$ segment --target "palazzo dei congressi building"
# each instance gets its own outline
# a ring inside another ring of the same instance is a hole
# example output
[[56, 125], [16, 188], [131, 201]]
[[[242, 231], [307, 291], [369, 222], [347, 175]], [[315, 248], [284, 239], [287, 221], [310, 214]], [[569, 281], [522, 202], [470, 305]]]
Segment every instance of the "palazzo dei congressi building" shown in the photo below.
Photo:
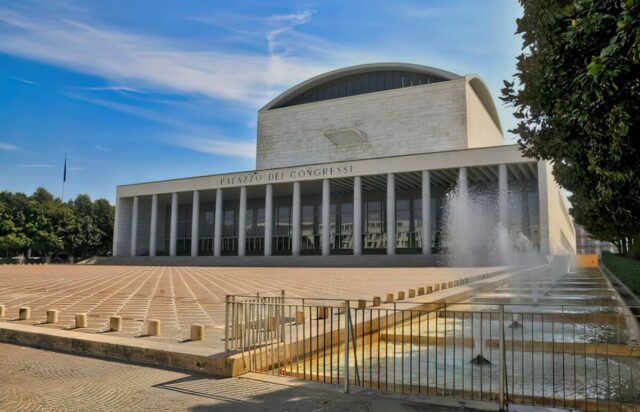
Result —
[[523, 158], [517, 145], [505, 145], [499, 118], [492, 98], [484, 82], [475, 75], [462, 76], [430, 67], [411, 64], [385, 63], [348, 67], [314, 77], [282, 93], [258, 112], [257, 169], [250, 171], [117, 186], [113, 256], [260, 256], [281, 255], [446, 254], [448, 248], [445, 233], [445, 206], [447, 197], [463, 176], [470, 192], [476, 190], [495, 198], [500, 207], [494, 218], [503, 220], [512, 240], [523, 233], [543, 255], [575, 254], [575, 232], [548, 163]]

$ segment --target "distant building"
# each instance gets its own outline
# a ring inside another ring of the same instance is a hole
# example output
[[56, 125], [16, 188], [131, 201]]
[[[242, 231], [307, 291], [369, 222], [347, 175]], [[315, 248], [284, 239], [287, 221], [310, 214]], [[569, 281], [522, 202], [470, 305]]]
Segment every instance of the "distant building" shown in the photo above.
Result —
[[[314, 77], [287, 90], [258, 111], [256, 170], [117, 186], [113, 256], [223, 256], [417, 254], [445, 253], [443, 212], [448, 194], [461, 175], [471, 190], [478, 190], [501, 203], [500, 216], [511, 237], [524, 235], [544, 255], [575, 254], [575, 231], [548, 163], [523, 157], [517, 145], [505, 145], [499, 117], [489, 90], [477, 75], [463, 76], [430, 67], [403, 63], [379, 63], [348, 67]], [[498, 214], [478, 218], [498, 220]]]
[[618, 250], [616, 248], [612, 243], [603, 241], [599, 241], [592, 238], [590, 234], [580, 225], [574, 222], [574, 225], [576, 233], [576, 246], [577, 254], [599, 254], [604, 251], [615, 252]]

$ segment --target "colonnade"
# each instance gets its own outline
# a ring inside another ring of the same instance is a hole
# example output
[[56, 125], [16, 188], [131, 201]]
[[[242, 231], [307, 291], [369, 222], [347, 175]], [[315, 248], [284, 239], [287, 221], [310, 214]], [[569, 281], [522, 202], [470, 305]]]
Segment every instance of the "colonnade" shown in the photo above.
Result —
[[[386, 177], [387, 186], [386, 201], [386, 217], [387, 255], [396, 254], [396, 194], [395, 173], [388, 173]], [[362, 221], [363, 206], [362, 187], [362, 176], [355, 176], [353, 182], [353, 255], [363, 254], [362, 236], [363, 232]], [[326, 178], [322, 180], [321, 226], [321, 254], [327, 257], [330, 253], [330, 179]], [[294, 181], [292, 201], [292, 234], [291, 251], [293, 256], [300, 256], [301, 244], [301, 181]], [[273, 184], [265, 184], [265, 193], [264, 255], [269, 256], [272, 252], [273, 220]], [[224, 190], [217, 187], [215, 196], [213, 254], [219, 257], [222, 253], [222, 234]], [[241, 186], [238, 216], [238, 256], [246, 256], [246, 230], [247, 186]], [[498, 197], [499, 221], [502, 225], [507, 226], [507, 168], [505, 164], [499, 164], [499, 193]], [[431, 233], [431, 201], [421, 201], [422, 225], [422, 253], [426, 255], [431, 253]], [[178, 192], [171, 194], [169, 250], [169, 256], [177, 256]], [[191, 256], [198, 256], [200, 200], [200, 192], [196, 190], [193, 194], [193, 201], [191, 235]], [[149, 256], [157, 256], [158, 194], [153, 194], [151, 200], [151, 206], [149, 246]], [[133, 201], [131, 225], [131, 256], [137, 256], [139, 196], [134, 196]], [[421, 191], [422, 199], [431, 199], [430, 171], [426, 170], [421, 173], [422, 186]], [[466, 168], [460, 167], [460, 189], [466, 192], [467, 182]]]

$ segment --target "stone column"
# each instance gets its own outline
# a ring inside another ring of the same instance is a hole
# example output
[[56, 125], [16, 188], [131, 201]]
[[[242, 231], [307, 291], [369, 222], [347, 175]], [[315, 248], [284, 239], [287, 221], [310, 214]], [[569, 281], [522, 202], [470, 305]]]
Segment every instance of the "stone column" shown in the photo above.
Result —
[[468, 200], [468, 186], [467, 171], [466, 167], [460, 167], [459, 171], [458, 188], [458, 196], [462, 203], [466, 203]]
[[549, 242], [550, 238], [549, 213], [549, 190], [548, 185], [551, 180], [551, 174], [548, 169], [551, 166], [542, 160], [537, 161], [538, 185], [539, 207], [539, 225], [540, 247], [540, 253], [544, 256], [548, 256], [552, 250]]
[[222, 247], [223, 219], [223, 191], [220, 187], [216, 191], [215, 209], [214, 224], [214, 256], [221, 256]]
[[322, 225], [321, 238], [322, 256], [330, 256], [330, 183], [329, 179], [323, 179], [322, 184], [322, 205], [321, 209], [322, 221], [321, 219]]
[[301, 205], [300, 182], [295, 181], [297, 182], [293, 182], [293, 197], [292, 214], [291, 212], [292, 220], [292, 255], [297, 257], [300, 253], [301, 239]]
[[508, 225], [508, 177], [506, 164], [499, 164], [499, 192], [498, 197], [499, 223], [502, 227], [506, 229]]
[[130, 252], [131, 256], [137, 256], [137, 239], [138, 221], [139, 201], [139, 197], [135, 196], [133, 199], [132, 222], [131, 233], [131, 239]]
[[362, 180], [360, 176], [356, 176], [354, 179], [353, 210], [353, 255], [362, 255]]
[[421, 204], [422, 218], [422, 253], [425, 255], [431, 254], [432, 237], [431, 216], [431, 204], [430, 200], [431, 196], [430, 183], [430, 172], [427, 170], [422, 172], [422, 200]]
[[267, 184], [265, 187], [265, 213], [264, 236], [264, 256], [271, 256], [272, 252], [273, 223], [273, 188], [272, 184]]
[[396, 223], [395, 210], [396, 206], [395, 197], [395, 177], [393, 173], [388, 173], [387, 178], [387, 196], [386, 209], [387, 226], [386, 224], [387, 232], [387, 255], [395, 255], [396, 249]]
[[156, 256], [157, 248], [157, 228], [158, 206], [158, 195], [154, 194], [152, 197], [151, 209], [150, 226], [150, 234], [149, 255], [152, 257]]
[[200, 200], [199, 191], [195, 190], [193, 193], [192, 218], [191, 237], [191, 256], [198, 256], [199, 224], [199, 214], [200, 206], [199, 208]]
[[239, 219], [238, 248], [238, 256], [245, 256], [246, 252], [246, 219], [247, 197], [247, 187], [243, 185], [240, 189], [239, 215]]
[[170, 256], [176, 256], [177, 246], [177, 226], [178, 204], [178, 193], [174, 192], [172, 195], [171, 211], [170, 220]]

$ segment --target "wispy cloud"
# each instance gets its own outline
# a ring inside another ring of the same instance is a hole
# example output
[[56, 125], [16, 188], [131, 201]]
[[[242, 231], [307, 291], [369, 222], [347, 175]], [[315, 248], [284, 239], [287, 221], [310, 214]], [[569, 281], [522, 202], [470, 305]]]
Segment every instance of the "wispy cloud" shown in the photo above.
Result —
[[33, 85], [37, 85], [37, 83], [33, 81], [32, 81], [19, 77], [14, 76], [10, 78], [12, 79], [26, 84]]
[[255, 159], [256, 146], [255, 142], [245, 141], [235, 139], [221, 138], [191, 137], [182, 137], [175, 139], [171, 139], [171, 143], [185, 148], [203, 153], [233, 157]]
[[98, 86], [94, 87], [81, 87], [80, 89], [84, 90], [93, 91], [110, 91], [121, 92], [140, 93], [138, 94], [143, 93], [142, 91], [131, 87], [123, 86]]
[[274, 14], [268, 17], [266, 21], [271, 23], [280, 22], [286, 22], [294, 24], [302, 24], [306, 23], [311, 19], [312, 15], [312, 11], [306, 10], [299, 13], [285, 14]]
[[96, 145], [93, 147], [97, 150], [102, 151], [110, 151], [110, 149], [105, 147], [101, 145]]
[[0, 142], [0, 150], [7, 151], [16, 151], [20, 149], [16, 146], [16, 145], [8, 143], [2, 142]]
[[53, 168], [56, 166], [49, 164], [19, 164], [18, 167], [23, 168]]
[[[200, 94], [213, 98], [237, 101], [258, 106], [273, 98], [273, 88], [282, 88], [336, 66], [335, 56], [339, 48], [313, 36], [296, 33], [292, 27], [307, 23], [313, 14], [309, 11], [286, 15], [272, 15], [266, 19], [268, 24], [266, 35], [269, 46], [266, 52], [244, 52], [213, 49], [207, 45], [181, 44], [153, 36], [129, 33], [94, 23], [88, 24], [82, 21], [30, 16], [6, 9], [0, 9], [0, 19], [4, 24], [4, 29], [0, 31], [0, 51], [6, 53], [61, 66], [81, 72], [100, 76], [116, 84], [127, 83], [126, 89], [138, 91], [148, 88], [192, 94]], [[347, 58], [350, 54], [344, 53], [342, 57]]]

